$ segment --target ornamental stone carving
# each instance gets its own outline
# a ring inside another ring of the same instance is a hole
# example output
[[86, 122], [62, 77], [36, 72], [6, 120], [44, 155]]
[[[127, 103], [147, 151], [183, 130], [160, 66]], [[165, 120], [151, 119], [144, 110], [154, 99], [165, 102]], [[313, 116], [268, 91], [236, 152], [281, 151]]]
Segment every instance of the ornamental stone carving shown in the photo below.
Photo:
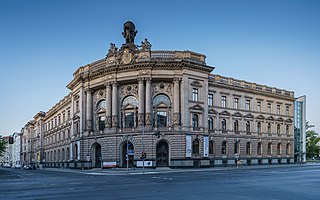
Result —
[[129, 85], [124, 85], [120, 87], [120, 97], [121, 99], [126, 96], [130, 95], [137, 96], [138, 94], [138, 84], [133, 84]]
[[166, 83], [160, 82], [162, 83], [153, 83], [152, 86], [153, 90], [152, 91], [152, 96], [153, 96], [159, 93], [165, 93], [169, 95], [170, 96], [174, 95], [173, 94], [172, 88], [172, 84], [170, 83]]
[[106, 90], [105, 89], [101, 89], [97, 91], [94, 93], [94, 102], [95, 104], [99, 101], [103, 99], [105, 99], [106, 95]]

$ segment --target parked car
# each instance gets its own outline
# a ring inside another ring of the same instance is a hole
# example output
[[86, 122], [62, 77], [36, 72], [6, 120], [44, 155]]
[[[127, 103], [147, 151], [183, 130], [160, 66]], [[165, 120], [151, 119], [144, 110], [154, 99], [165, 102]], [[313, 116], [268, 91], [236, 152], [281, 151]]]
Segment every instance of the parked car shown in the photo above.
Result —
[[3, 166], [5, 168], [11, 168], [11, 165], [8, 163], [4, 163]]
[[21, 169], [21, 165], [19, 164], [15, 164], [15, 168], [17, 169]]
[[25, 165], [23, 168], [26, 170], [36, 170], [36, 166], [34, 165]]

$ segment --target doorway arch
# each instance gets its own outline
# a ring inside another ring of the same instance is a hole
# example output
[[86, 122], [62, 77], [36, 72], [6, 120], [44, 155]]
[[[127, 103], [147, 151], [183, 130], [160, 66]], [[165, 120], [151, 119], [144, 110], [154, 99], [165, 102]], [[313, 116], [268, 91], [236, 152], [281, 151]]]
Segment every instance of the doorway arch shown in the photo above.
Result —
[[130, 167], [130, 168], [134, 166], [134, 146], [130, 141], [126, 141], [122, 143], [121, 148], [121, 166], [123, 167], [127, 167], [127, 149], [128, 151], [128, 167]]
[[102, 160], [101, 145], [98, 143], [94, 143], [91, 148], [92, 162], [92, 166], [95, 168], [101, 168]]
[[163, 140], [159, 142], [158, 143], [156, 147], [156, 166], [159, 167], [165, 167], [169, 166], [169, 148], [168, 143], [164, 140]]

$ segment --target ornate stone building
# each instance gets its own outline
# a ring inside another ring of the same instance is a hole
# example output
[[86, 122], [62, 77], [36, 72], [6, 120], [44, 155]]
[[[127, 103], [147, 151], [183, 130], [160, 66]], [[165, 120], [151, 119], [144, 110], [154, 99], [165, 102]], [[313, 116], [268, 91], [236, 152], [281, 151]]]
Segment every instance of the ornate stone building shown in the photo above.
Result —
[[[73, 75], [73, 80], [66, 86], [70, 89], [70, 93], [43, 115], [36, 115], [31, 128], [35, 132], [35, 124], [38, 124], [37, 133], [33, 135], [33, 148], [32, 152], [38, 152], [39, 162], [44, 164], [48, 167], [62, 167], [80, 168], [85, 167], [142, 166], [143, 154], [145, 159], [144, 165], [150, 167], [201, 167], [233, 165], [238, 160], [247, 165], [262, 164], [293, 163], [293, 131], [294, 97], [293, 92], [212, 74], [214, 67], [206, 65], [205, 60], [206, 56], [201, 54], [189, 51], [154, 51], [146, 38], [139, 46], [134, 43], [134, 38], [137, 32], [132, 22], [125, 22], [123, 35], [126, 41], [119, 49], [112, 42], [106, 57], [102, 59], [78, 68]], [[22, 153], [27, 153], [26, 148]]]

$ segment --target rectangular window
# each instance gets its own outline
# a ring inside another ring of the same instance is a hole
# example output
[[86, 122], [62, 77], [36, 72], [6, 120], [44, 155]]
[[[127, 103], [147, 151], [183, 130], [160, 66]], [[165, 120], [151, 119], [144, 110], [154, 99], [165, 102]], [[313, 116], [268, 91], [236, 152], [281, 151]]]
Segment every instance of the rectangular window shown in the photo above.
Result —
[[245, 108], [246, 110], [250, 110], [250, 100], [246, 100], [246, 104]]
[[286, 115], [289, 116], [289, 106], [286, 106]]
[[167, 112], [163, 111], [158, 111], [157, 114], [157, 127], [167, 127]]
[[267, 108], [267, 112], [270, 113], [271, 113], [271, 103], [268, 103]]
[[222, 96], [221, 99], [221, 107], [224, 107], [225, 109], [226, 105], [226, 96]]
[[71, 116], [70, 115], [70, 110], [68, 110], [68, 119], [69, 121]]
[[65, 113], [63, 113], [63, 122], [65, 122]]
[[239, 99], [238, 98], [234, 98], [234, 109], [239, 109], [238, 105]]
[[213, 94], [208, 94], [208, 106], [213, 106]]
[[125, 113], [125, 128], [133, 128], [134, 126], [134, 112], [129, 112]]
[[280, 105], [277, 105], [277, 114], [280, 115], [280, 111], [281, 107]]
[[197, 88], [193, 88], [192, 97], [193, 102], [194, 101], [198, 101], [198, 89]]
[[261, 112], [261, 102], [257, 102], [257, 112]]

